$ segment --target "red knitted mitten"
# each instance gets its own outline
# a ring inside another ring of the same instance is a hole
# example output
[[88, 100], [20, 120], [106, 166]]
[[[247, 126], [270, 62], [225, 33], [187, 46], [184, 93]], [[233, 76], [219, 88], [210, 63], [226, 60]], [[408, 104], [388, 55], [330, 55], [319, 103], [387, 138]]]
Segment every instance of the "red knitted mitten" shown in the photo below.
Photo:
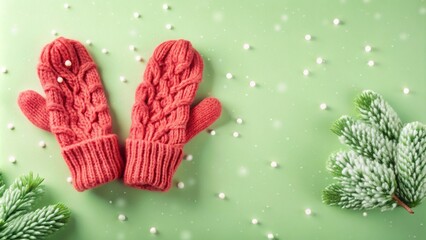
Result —
[[155, 50], [147, 65], [144, 75], [144, 80], [138, 87], [132, 112], [132, 123], [129, 137], [126, 142], [127, 161], [124, 176], [124, 183], [137, 188], [155, 191], [166, 191], [171, 187], [172, 177], [181, 161], [183, 156], [183, 147], [190, 139], [213, 123], [221, 115], [221, 104], [216, 98], [207, 98], [190, 110], [190, 107], [202, 78], [203, 64], [201, 56], [192, 46], [190, 42], [182, 40], [162, 42]]
[[74, 187], [79, 191], [83, 191], [113, 180], [119, 177], [122, 172], [123, 164], [119, 151], [119, 147], [116, 135], [112, 134], [111, 118], [100, 78], [93, 60], [82, 44], [76, 41], [67, 39], [61, 37], [45, 46], [40, 57], [40, 62], [38, 66], [38, 75], [46, 96], [46, 100], [36, 92], [29, 90], [23, 92], [19, 95], [18, 104], [25, 116], [35, 125], [54, 134], [61, 147], [62, 154], [71, 172]]

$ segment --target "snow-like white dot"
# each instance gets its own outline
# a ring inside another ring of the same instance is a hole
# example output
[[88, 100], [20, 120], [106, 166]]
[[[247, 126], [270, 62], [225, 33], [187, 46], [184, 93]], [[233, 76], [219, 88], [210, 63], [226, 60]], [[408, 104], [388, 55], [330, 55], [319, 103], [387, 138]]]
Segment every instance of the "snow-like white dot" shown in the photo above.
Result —
[[140, 18], [141, 16], [141, 14], [137, 12], [134, 12], [133, 14], [134, 18]]
[[151, 227], [149, 230], [150, 233], [152, 234], [156, 234], [157, 233], [157, 229], [155, 227]]
[[135, 60], [138, 62], [142, 62], [143, 60], [143, 59], [140, 55], [136, 55], [138, 56], [135, 56]]
[[406, 95], [410, 93], [410, 89], [406, 87], [404, 88], [403, 89], [403, 93]]
[[317, 57], [316, 59], [316, 63], [318, 64], [322, 64], [326, 61], [321, 57]]
[[227, 73], [226, 76], [227, 79], [232, 79], [233, 77], [232, 73]]
[[187, 155], [186, 156], [185, 154], [184, 159], [188, 161], [192, 161], [193, 159], [193, 155], [189, 154]]
[[108, 49], [104, 48], [100, 51], [102, 51], [102, 53], [107, 54], [109, 53]]
[[312, 214], [312, 210], [310, 208], [306, 208], [308, 209], [305, 209], [305, 214], [308, 215], [308, 216]]
[[303, 72], [304, 77], [305, 76], [309, 76], [310, 72], [308, 69], [304, 69]]
[[125, 76], [121, 76], [120, 75], [119, 80], [124, 83], [128, 81], [127, 80]]
[[338, 25], [341, 23], [340, 19], [336, 18], [334, 19], [333, 20], [333, 24], [337, 26]]
[[241, 135], [239, 133], [235, 131], [236, 132], [233, 132], [232, 136], [233, 134], [233, 137], [237, 138]]
[[66, 9], [70, 9], [70, 4], [66, 3], [64, 5], [65, 10]]
[[171, 24], [166, 24], [165, 27], [167, 30], [172, 30], [173, 29], [173, 25]]
[[321, 111], [322, 110], [326, 110], [328, 106], [327, 105], [326, 103], [321, 103], [320, 106]]
[[14, 163], [16, 163], [17, 160], [16, 160], [15, 156], [9, 156], [9, 159], [8, 157], [9, 162]]
[[376, 63], [372, 60], [369, 60], [367, 63], [368, 66], [373, 67], [375, 64]]
[[136, 47], [133, 45], [129, 45], [129, 47], [128, 47], [130, 51], [136, 51]]
[[45, 148], [46, 148], [46, 142], [42, 140], [40, 141], [39, 141], [38, 145], [40, 146], [38, 147]]
[[218, 194], [218, 197], [223, 200], [227, 197], [226, 196], [225, 193], [222, 192]]
[[256, 82], [252, 80], [252, 81], [249, 82], [249, 86], [253, 88], [256, 87], [257, 83], [256, 85]]
[[8, 71], [6, 67], [2, 66], [1, 68], [0, 66], [0, 72], [4, 74], [6, 74]]
[[177, 188], [182, 189], [186, 186], [185, 185], [183, 181], [182, 183], [181, 181], [177, 183]]
[[278, 163], [276, 161], [272, 161], [270, 164], [271, 167], [273, 168], [277, 168], [278, 167]]
[[73, 180], [71, 176], [68, 176], [66, 180], [68, 183], [72, 183]]
[[65, 80], [63, 78], [59, 76], [58, 78], [57, 76], [57, 82], [60, 83], [61, 83]]
[[241, 118], [237, 118], [236, 121], [237, 124], [242, 124], [243, 123], [243, 119]]
[[120, 221], [124, 221], [128, 218], [123, 214], [119, 214], [118, 216], [118, 220]]
[[364, 51], [368, 53], [372, 51], [372, 47], [370, 45], [366, 45], [364, 48]]
[[209, 130], [209, 132], [208, 130], [209, 134], [213, 136], [216, 135], [216, 131], [214, 130]]
[[66, 60], [65, 62], [65, 66], [70, 67], [72, 64], [73, 63], [69, 60]]
[[248, 50], [251, 48], [250, 44], [246, 43], [243, 44], [243, 49]]
[[170, 8], [168, 4], [163, 4], [162, 6], [163, 10], [169, 10]]
[[92, 41], [89, 39], [88, 39], [84, 42], [86, 42], [86, 44], [90, 46], [91, 44], [92, 46]]
[[368, 214], [367, 212], [363, 212], [362, 214], [365, 218], [366, 216], [367, 218]]
[[267, 236], [267, 238], [271, 240], [275, 238], [274, 234], [272, 233], [268, 233]]
[[14, 124], [13, 123], [9, 123], [8, 122], [7, 127], [9, 130], [14, 130], [15, 128]]
[[306, 34], [304, 37], [305, 40], [308, 41], [312, 40], [312, 36], [310, 34]]
[[55, 30], [51, 30], [51, 35], [53, 36], [57, 36], [58, 34], [59, 33]]
[[253, 218], [251, 221], [252, 224], [257, 225], [259, 223], [258, 220], [259, 219]]

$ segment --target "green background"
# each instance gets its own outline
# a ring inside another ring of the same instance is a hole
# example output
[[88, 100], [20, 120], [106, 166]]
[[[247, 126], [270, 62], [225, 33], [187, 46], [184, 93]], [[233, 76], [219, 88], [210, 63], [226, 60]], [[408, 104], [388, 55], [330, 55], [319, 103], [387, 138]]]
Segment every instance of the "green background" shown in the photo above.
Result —
[[[73, 210], [70, 225], [49, 239], [78, 240], [101, 239], [267, 239], [267, 233], [273, 233], [279, 239], [426, 239], [426, 203], [415, 208], [415, 215], [410, 215], [399, 207], [392, 212], [369, 211], [365, 217], [362, 211], [343, 210], [321, 203], [321, 190], [333, 181], [325, 168], [325, 162], [331, 152], [344, 148], [328, 128], [342, 114], [354, 114], [353, 98], [364, 89], [372, 89], [382, 94], [393, 106], [405, 122], [416, 120], [426, 122], [426, 2], [422, 0], [412, 1], [380, 0], [264, 1], [177, 1], [129, 1], [96, 0], [90, 1], [52, 1], [0, 0], [0, 65], [9, 69], [6, 74], [0, 73], [0, 169], [9, 183], [17, 176], [33, 171], [44, 177], [47, 191], [41, 204], [63, 202]], [[130, 127], [130, 114], [136, 87], [140, 82], [146, 63], [156, 46], [165, 40], [182, 38], [190, 40], [203, 57], [205, 62], [204, 79], [197, 96], [197, 101], [209, 95], [219, 98], [224, 106], [222, 117], [211, 128], [217, 132], [213, 137], [204, 131], [185, 146], [185, 152], [193, 155], [193, 161], [183, 161], [174, 179], [185, 183], [185, 189], [174, 187], [167, 193], [142, 191], [130, 188], [117, 181], [83, 193], [76, 192], [66, 180], [69, 174], [54, 137], [30, 124], [21, 113], [16, 103], [19, 92], [26, 89], [42, 90], [35, 71], [42, 47], [54, 39], [53, 30], [62, 36], [85, 42], [88, 38], [94, 43], [88, 48], [98, 65], [108, 97], [114, 122], [114, 129], [123, 144]], [[17, 158], [16, 165], [7, 161], [11, 154]], [[37, 145], [42, 139], [48, 144], [44, 150]], [[127, 221], [119, 222], [118, 214], [126, 214]], [[153, 236], [149, 231], [150, 227], [156, 227], [159, 233]], [[325, 63], [320, 65], [315, 62], [317, 57], [325, 58]], [[369, 54], [364, 51], [365, 44], [374, 48]], [[257, 218], [261, 224], [251, 225], [251, 218]], [[305, 215], [305, 208], [312, 208], [313, 215]], [[341, 19], [341, 25], [333, 25], [333, 18]], [[226, 194], [225, 201], [218, 198], [220, 191]], [[143, 56], [144, 62], [135, 61], [136, 55]], [[12, 131], [6, 127], [9, 122], [16, 126]], [[311, 75], [303, 76], [303, 69], [309, 69]], [[225, 78], [227, 72], [233, 73], [234, 79]], [[125, 76], [128, 83], [121, 83], [119, 76]], [[270, 167], [272, 161], [278, 162], [279, 168]], [[304, 39], [306, 34], [312, 34], [311, 42]], [[326, 111], [319, 108], [321, 103], [327, 103]], [[375, 61], [375, 67], [366, 65], [369, 60]], [[405, 87], [411, 89], [408, 95], [402, 94]], [[252, 47], [248, 50], [242, 49], [245, 42]], [[236, 124], [237, 117], [243, 118], [243, 124]], [[235, 130], [241, 134], [237, 139], [232, 136]], [[163, 3], [169, 4], [170, 10], [163, 10]], [[102, 54], [102, 48], [107, 48], [110, 54]], [[249, 86], [250, 80], [258, 84], [253, 88]], [[134, 12], [141, 13], [141, 18], [134, 18]], [[166, 29], [165, 24], [172, 24], [173, 30]], [[129, 50], [129, 44], [137, 48], [135, 52]], [[64, 3], [69, 3], [70, 9], [64, 9]]]

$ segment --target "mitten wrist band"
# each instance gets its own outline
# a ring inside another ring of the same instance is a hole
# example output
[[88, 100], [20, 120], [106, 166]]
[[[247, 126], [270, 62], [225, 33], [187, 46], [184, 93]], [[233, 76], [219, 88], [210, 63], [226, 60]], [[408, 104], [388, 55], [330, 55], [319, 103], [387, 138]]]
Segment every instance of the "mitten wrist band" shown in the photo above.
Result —
[[120, 177], [123, 166], [119, 150], [117, 136], [112, 134], [88, 140], [62, 148], [62, 154], [71, 172], [74, 187], [79, 191], [83, 191], [111, 181]]
[[151, 142], [143, 140], [131, 139], [126, 140], [127, 163], [124, 175], [124, 181], [126, 184], [136, 188], [157, 191], [167, 191], [171, 186], [173, 176], [182, 159], [183, 155], [182, 146], [178, 145], [177, 146], [155, 142]]

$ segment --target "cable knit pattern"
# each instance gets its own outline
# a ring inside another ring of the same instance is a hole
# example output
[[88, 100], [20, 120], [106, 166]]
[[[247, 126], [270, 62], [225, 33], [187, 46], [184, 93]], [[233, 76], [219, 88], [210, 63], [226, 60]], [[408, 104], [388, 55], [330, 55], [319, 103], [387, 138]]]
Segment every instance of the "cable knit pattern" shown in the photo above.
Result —
[[155, 50], [147, 65], [144, 76], [144, 80], [139, 86], [136, 92], [135, 103], [132, 110], [132, 123], [129, 137], [126, 143], [127, 163], [124, 175], [124, 182], [129, 185], [138, 188], [157, 191], [165, 191], [170, 188], [172, 177], [181, 161], [183, 145], [199, 132], [206, 128], [220, 116], [221, 108], [219, 101], [214, 98], [205, 99], [200, 105], [191, 111], [190, 106], [194, 99], [198, 86], [202, 79], [203, 63], [200, 54], [194, 49], [189, 41], [183, 40], [172, 40], [160, 44]]
[[118, 178], [122, 172], [123, 164], [119, 153], [117, 137], [112, 134], [112, 124], [108, 106], [96, 65], [83, 45], [79, 42], [61, 37], [44, 47], [38, 67], [38, 75], [46, 96], [46, 100], [33, 91], [27, 91], [20, 94], [18, 101], [19, 106], [28, 119], [37, 126], [50, 131], [55, 135], [62, 149], [62, 153], [71, 171], [75, 188], [80, 191], [88, 189]]

